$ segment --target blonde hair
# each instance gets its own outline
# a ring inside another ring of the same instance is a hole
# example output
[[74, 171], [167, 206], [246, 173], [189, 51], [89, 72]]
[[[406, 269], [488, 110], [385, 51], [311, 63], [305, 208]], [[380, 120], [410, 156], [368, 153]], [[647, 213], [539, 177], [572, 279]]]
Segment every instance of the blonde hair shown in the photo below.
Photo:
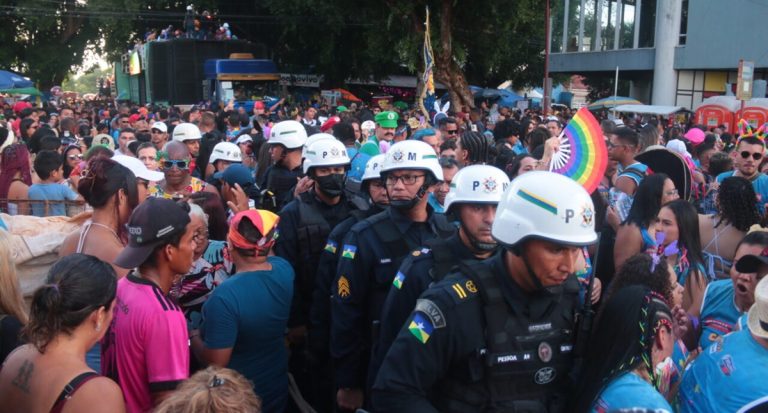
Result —
[[261, 409], [261, 400], [254, 392], [251, 384], [244, 376], [233, 370], [225, 368], [208, 367], [204, 370], [199, 371], [183, 383], [167, 398], [157, 407], [154, 413], [260, 413]]
[[14, 316], [23, 324], [27, 324], [28, 320], [28, 314], [24, 302], [19, 283], [13, 256], [10, 237], [6, 231], [0, 230], [0, 311], [4, 314]]

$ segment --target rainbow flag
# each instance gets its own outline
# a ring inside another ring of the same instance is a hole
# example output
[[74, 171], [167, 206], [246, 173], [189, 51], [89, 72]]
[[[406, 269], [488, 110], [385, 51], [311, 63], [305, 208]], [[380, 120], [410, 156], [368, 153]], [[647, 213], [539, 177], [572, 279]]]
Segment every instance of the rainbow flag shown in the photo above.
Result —
[[577, 112], [566, 126], [560, 136], [560, 144], [559, 149], [553, 156], [548, 170], [570, 177], [580, 184], [590, 193], [596, 190], [604, 174], [608, 164], [607, 148], [602, 131], [598, 122], [585, 106]]

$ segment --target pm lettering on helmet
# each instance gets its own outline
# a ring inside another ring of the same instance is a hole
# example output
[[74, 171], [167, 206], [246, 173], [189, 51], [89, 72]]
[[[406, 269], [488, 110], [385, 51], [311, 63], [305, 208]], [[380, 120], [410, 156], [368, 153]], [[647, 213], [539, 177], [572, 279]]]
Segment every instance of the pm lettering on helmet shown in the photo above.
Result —
[[408, 152], [408, 160], [411, 161], [416, 161], [417, 159], [417, 154], [413, 152]]
[[564, 217], [566, 224], [570, 223], [570, 221], [575, 215], [575, 211], [572, 209], [566, 209], [565, 211], [565, 215]]

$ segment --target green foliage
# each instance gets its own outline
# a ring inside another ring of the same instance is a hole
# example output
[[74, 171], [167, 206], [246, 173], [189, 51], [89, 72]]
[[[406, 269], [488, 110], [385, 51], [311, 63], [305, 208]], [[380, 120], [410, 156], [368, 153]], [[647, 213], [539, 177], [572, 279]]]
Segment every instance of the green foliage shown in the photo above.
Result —
[[449, 30], [452, 36], [452, 57], [464, 71], [470, 83], [494, 86], [510, 78], [516, 86], [539, 84], [543, 75], [544, 23], [542, 2], [535, 0], [523, 0], [512, 2], [455, 0], [449, 4], [453, 18], [449, 27], [440, 27], [443, 1], [429, 0], [394, 0], [374, 2], [361, 2], [350, 0], [266, 0], [264, 4], [275, 15], [310, 15], [315, 17], [311, 22], [287, 24], [279, 28], [280, 35], [274, 54], [286, 64], [315, 65], [315, 72], [325, 74], [330, 81], [342, 81], [347, 77], [379, 76], [406, 71], [414, 74], [423, 69], [421, 50], [426, 5], [430, 7], [432, 31], [432, 44], [436, 55], [442, 54], [441, 30]]
[[88, 93], [98, 93], [98, 84], [97, 82], [99, 78], [105, 78], [111, 76], [113, 73], [113, 68], [102, 69], [97, 67], [92, 70], [80, 76], [70, 78], [64, 81], [61, 86], [64, 91], [76, 91], [81, 95]]
[[[223, 17], [218, 22], [228, 22], [234, 33], [243, 38], [265, 44], [282, 70], [289, 71], [299, 68], [323, 75], [330, 84], [340, 84], [347, 78], [379, 78], [388, 74], [416, 74], [422, 70], [421, 50], [426, 6], [431, 9], [432, 43], [437, 58], [443, 53], [443, 30], [450, 34], [450, 60], [456, 63], [470, 83], [493, 86], [510, 78], [515, 86], [539, 84], [543, 76], [544, 10], [541, 0], [498, 1], [494, 0], [393, 0], [371, 1], [347, 0], [271, 0], [253, 1], [187, 0], [194, 3], [197, 12], [208, 9]], [[114, 61], [150, 30], [158, 32], [169, 25], [181, 28], [187, 2], [164, 0], [23, 0], [0, 0], [0, 10], [10, 14], [0, 34], [0, 59], [11, 68], [22, 72], [38, 82], [41, 91], [62, 82], [75, 66], [81, 65], [84, 51], [89, 46]], [[441, 26], [441, 12], [448, 10], [452, 17], [446, 27]]]

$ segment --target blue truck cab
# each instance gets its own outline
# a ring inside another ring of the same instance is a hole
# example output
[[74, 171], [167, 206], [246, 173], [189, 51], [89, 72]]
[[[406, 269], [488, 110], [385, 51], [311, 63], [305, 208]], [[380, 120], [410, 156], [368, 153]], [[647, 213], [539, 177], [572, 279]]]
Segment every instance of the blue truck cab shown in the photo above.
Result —
[[268, 59], [254, 59], [252, 54], [245, 53], [232, 53], [229, 59], [209, 59], [204, 62], [204, 70], [205, 78], [203, 95], [212, 101], [225, 105], [234, 98], [235, 108], [244, 107], [247, 113], [252, 113], [254, 101], [263, 101], [269, 106], [271, 102], [277, 102], [276, 97], [279, 93], [279, 85], [280, 75], [274, 62]]

